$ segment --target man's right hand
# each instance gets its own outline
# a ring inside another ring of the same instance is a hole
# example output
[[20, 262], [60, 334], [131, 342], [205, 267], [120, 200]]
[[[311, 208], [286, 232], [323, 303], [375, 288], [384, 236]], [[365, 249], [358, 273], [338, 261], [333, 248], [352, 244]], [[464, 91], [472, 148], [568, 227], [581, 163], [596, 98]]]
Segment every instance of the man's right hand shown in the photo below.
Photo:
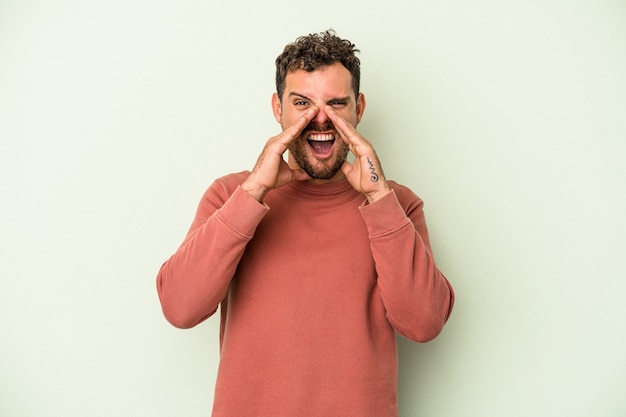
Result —
[[268, 140], [253, 169], [247, 178], [241, 185], [241, 188], [258, 201], [262, 202], [268, 191], [282, 186], [294, 181], [299, 181], [311, 179], [309, 175], [300, 168], [292, 169], [283, 158], [283, 155], [288, 148], [290, 143], [299, 136], [303, 129], [308, 125], [318, 112], [318, 108], [310, 108], [298, 119], [296, 123], [283, 130], [279, 135], [273, 137]]

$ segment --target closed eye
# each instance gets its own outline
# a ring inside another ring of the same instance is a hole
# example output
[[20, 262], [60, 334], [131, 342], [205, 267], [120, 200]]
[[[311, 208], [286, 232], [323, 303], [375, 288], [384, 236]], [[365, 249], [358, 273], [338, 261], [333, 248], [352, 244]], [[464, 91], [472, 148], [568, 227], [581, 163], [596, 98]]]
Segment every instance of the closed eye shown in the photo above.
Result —
[[330, 100], [327, 104], [333, 107], [345, 107], [348, 103], [349, 102], [345, 99], [332, 99], [334, 100]]

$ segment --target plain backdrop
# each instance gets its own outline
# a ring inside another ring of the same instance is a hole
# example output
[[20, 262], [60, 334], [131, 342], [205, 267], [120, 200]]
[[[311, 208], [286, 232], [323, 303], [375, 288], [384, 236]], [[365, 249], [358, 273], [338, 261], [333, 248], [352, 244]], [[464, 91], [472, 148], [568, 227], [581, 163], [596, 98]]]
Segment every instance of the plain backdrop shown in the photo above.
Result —
[[455, 287], [458, 299], [454, 313], [439, 339], [422, 345], [399, 338], [401, 415], [405, 417], [626, 416], [626, 243], [626, 4], [621, 0], [490, 0], [286, 1], [10, 0], [0, 0], [0, 274], [0, 415], [8, 417], [210, 416], [218, 353], [218, 320], [215, 316], [190, 331], [172, 328], [161, 315], [155, 284], [157, 270], [182, 241], [203, 192], [217, 176], [251, 168], [266, 139], [280, 132], [270, 110], [275, 58], [297, 36], [332, 28], [361, 48], [362, 89], [369, 101], [360, 130], [376, 147], [388, 177], [407, 185], [423, 198], [436, 260]]

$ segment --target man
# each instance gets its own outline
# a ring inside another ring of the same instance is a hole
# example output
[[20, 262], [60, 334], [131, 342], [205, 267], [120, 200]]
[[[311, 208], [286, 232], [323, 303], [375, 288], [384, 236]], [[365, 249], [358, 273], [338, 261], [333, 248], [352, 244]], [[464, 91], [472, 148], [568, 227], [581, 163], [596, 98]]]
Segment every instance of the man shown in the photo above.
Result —
[[[165, 316], [176, 327], [187, 328], [197, 325], [221, 307], [220, 360], [212, 416], [328, 417], [332, 416], [397, 417], [397, 360], [395, 332], [421, 343], [438, 336], [455, 303], [453, 290], [436, 265], [432, 255], [420, 199], [407, 188], [385, 178], [381, 164], [371, 144], [356, 129], [367, 104], [359, 88], [360, 64], [354, 44], [329, 31], [299, 38], [276, 59], [276, 92], [272, 98], [272, 110], [283, 132], [268, 140], [252, 171], [228, 175], [215, 181], [204, 195], [190, 229], [179, 250], [162, 266], [157, 279], [158, 291]], [[350, 152], [355, 156], [351, 164], [346, 158]]]

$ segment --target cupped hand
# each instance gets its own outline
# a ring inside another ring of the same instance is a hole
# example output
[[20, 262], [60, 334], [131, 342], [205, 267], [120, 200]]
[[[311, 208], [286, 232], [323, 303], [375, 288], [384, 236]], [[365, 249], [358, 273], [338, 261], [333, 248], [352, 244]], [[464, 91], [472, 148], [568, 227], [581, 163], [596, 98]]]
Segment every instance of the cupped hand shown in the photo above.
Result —
[[350, 150], [356, 158], [352, 164], [346, 160], [342, 165], [341, 169], [347, 179], [354, 188], [365, 195], [370, 203], [379, 199], [391, 191], [384, 175], [380, 161], [372, 145], [357, 131], [355, 127], [344, 119], [331, 107], [327, 106], [325, 110], [342, 140], [348, 144]]
[[308, 125], [318, 112], [318, 108], [310, 108], [292, 125], [285, 129], [279, 134], [269, 139], [266, 143], [252, 171], [246, 179], [241, 185], [242, 189], [247, 192], [258, 201], [262, 202], [268, 191], [282, 186], [294, 181], [299, 181], [311, 179], [309, 175], [301, 169], [292, 169], [283, 158], [283, 155], [288, 148], [290, 143], [297, 138], [304, 128]]

